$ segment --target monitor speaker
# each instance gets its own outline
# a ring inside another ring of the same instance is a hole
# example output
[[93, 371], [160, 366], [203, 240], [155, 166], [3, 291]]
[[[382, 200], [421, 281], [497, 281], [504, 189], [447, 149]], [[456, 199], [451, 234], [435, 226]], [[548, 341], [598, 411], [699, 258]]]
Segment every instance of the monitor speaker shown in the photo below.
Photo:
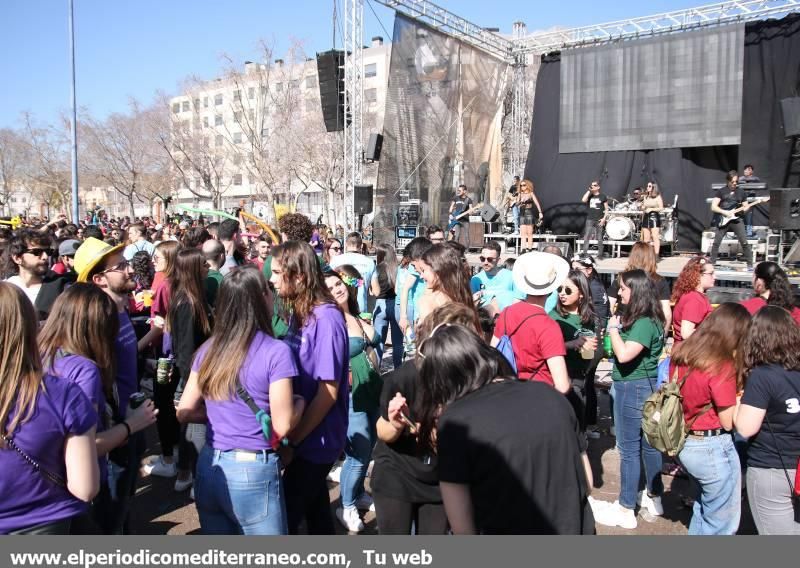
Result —
[[373, 185], [356, 185], [354, 188], [354, 209], [356, 214], [367, 214], [372, 212], [373, 208]]
[[786, 189], [770, 189], [769, 214], [769, 225], [771, 229], [778, 230], [800, 230], [800, 189], [796, 188], [790, 188]]
[[570, 246], [569, 242], [557, 241], [553, 242], [541, 241], [537, 241], [537, 251], [544, 251], [547, 247], [552, 246], [557, 247], [561, 251], [561, 255], [563, 259], [570, 260]]
[[480, 210], [480, 214], [484, 222], [488, 222], [487, 223], [495, 221], [499, 215], [496, 209], [492, 205], [488, 204], [484, 204]]
[[785, 137], [800, 136], [800, 97], [794, 97], [780, 100], [783, 122]]
[[365, 156], [365, 160], [375, 161], [379, 161], [382, 147], [383, 139], [383, 135], [376, 133], [372, 133], [369, 139]]
[[317, 54], [317, 65], [320, 96], [323, 118], [325, 123], [326, 131], [331, 132], [343, 130], [345, 125], [344, 90], [344, 52], [340, 50], [332, 50]]

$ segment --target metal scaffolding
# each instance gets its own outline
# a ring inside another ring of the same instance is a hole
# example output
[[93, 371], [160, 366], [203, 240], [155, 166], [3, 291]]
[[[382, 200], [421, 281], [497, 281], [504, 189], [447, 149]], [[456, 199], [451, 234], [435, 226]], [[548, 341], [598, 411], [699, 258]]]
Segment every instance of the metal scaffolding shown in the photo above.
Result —
[[345, 58], [344, 69], [344, 103], [345, 113], [343, 155], [343, 164], [344, 194], [346, 223], [349, 230], [355, 230], [357, 226], [354, 210], [355, 186], [362, 182], [363, 160], [363, 83], [364, 76], [363, 61], [363, 0], [348, 0], [345, 12], [344, 41]]
[[[513, 175], [521, 175], [526, 161], [530, 126], [529, 105], [527, 78], [527, 60], [528, 54], [520, 53], [515, 57], [514, 66], [514, 76], [512, 89], [511, 138], [506, 145], [509, 153], [508, 172]], [[525, 36], [527, 29], [524, 22], [518, 21], [513, 24], [514, 38], [521, 38]]]

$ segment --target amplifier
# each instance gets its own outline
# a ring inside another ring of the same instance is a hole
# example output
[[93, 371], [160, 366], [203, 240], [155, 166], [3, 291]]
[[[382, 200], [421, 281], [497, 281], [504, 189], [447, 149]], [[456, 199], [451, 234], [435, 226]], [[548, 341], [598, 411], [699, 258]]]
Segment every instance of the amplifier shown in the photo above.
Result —
[[395, 227], [395, 250], [401, 251], [415, 238], [418, 236], [419, 230], [419, 226], [406, 226], [400, 225]]

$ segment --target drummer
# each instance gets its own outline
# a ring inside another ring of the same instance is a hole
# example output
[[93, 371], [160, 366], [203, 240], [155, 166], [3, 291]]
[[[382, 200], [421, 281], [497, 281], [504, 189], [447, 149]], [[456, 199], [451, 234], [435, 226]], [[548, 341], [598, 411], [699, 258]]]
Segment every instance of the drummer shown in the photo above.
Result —
[[641, 203], [641, 206], [644, 216], [642, 223], [641, 236], [641, 240], [652, 245], [656, 257], [660, 259], [660, 241], [661, 219], [660, 215], [664, 208], [663, 200], [658, 185], [654, 182], [648, 182], [645, 193]]
[[641, 210], [642, 196], [642, 191], [640, 187], [636, 187], [633, 191], [631, 196], [628, 201], [628, 210], [635, 211]]

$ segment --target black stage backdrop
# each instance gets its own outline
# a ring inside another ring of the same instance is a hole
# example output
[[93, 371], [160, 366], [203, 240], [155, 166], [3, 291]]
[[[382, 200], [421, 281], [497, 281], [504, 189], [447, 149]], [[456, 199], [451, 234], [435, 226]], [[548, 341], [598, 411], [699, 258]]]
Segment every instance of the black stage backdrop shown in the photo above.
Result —
[[[524, 176], [532, 180], [545, 212], [545, 225], [555, 233], [580, 232], [586, 214], [580, 200], [592, 179], [600, 179], [604, 194], [618, 199], [652, 179], [659, 184], [667, 206], [678, 196], [679, 223], [678, 244], [680, 249], [699, 250], [702, 230], [709, 225], [711, 216], [706, 199], [712, 196], [710, 184], [724, 182], [725, 172], [752, 162], [758, 175], [772, 187], [799, 186], [800, 178], [785, 180], [791, 147], [784, 137], [779, 99], [797, 95], [800, 84], [800, 15], [795, 14], [779, 20], [769, 20], [747, 24], [745, 36], [742, 146], [726, 146], [559, 154], [560, 57], [558, 53], [543, 56], [538, 76], [534, 104], [532, 139]], [[767, 224], [763, 212], [754, 223]]]

